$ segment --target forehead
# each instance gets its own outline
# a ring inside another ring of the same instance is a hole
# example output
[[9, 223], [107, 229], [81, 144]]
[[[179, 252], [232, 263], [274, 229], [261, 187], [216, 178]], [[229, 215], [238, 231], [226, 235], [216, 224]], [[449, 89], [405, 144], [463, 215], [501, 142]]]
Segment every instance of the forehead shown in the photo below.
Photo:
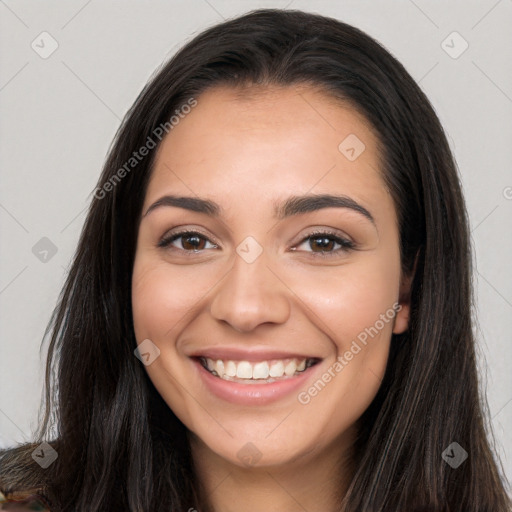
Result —
[[382, 200], [387, 193], [379, 170], [380, 166], [377, 136], [365, 118], [352, 108], [311, 87], [297, 87], [257, 87], [249, 89], [218, 87], [208, 90], [197, 98], [197, 106], [181, 118], [160, 144], [146, 196], [146, 205], [165, 193], [171, 192], [210, 197], [223, 205], [228, 197], [233, 210], [237, 201], [250, 210], [255, 202], [262, 203], [264, 198], [274, 199], [291, 194], [346, 192], [362, 202]]

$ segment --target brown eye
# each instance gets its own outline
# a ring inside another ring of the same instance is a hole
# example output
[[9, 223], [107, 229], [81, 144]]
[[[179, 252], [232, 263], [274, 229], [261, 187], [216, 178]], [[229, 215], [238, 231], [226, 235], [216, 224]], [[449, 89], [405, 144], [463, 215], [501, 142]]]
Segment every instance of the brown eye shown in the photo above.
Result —
[[310, 242], [310, 246], [315, 253], [315, 247], [319, 249], [319, 251], [324, 251], [330, 252], [331, 249], [334, 248], [335, 242], [331, 237], [309, 237]]
[[[312, 233], [302, 240], [299, 247], [307, 242], [310, 251], [306, 250], [306, 252], [310, 252], [314, 256], [326, 257], [340, 255], [349, 251], [355, 248], [355, 243], [332, 233], [324, 232], [320, 232], [318, 233]], [[335, 248], [337, 244], [339, 247]]]
[[205, 244], [205, 240], [203, 237], [196, 235], [186, 235], [181, 237], [182, 239], [182, 247], [186, 250], [199, 250], [203, 249]]
[[[159, 247], [164, 248], [172, 247], [173, 249], [186, 251], [187, 252], [200, 252], [204, 250], [207, 243], [211, 244], [213, 248], [217, 247], [216, 245], [211, 243], [208, 239], [199, 233], [190, 231], [186, 232], [175, 233], [169, 236], [164, 237], [158, 244]], [[181, 238], [181, 247], [174, 245], [174, 242], [180, 240]]]

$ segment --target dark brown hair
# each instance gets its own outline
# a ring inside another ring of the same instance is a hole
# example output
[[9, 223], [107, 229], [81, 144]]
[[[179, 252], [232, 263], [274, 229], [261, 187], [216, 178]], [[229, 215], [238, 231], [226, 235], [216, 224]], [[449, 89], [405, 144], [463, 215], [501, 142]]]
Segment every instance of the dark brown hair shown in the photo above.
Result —
[[[393, 336], [387, 370], [380, 390], [361, 420], [352, 483], [339, 508], [345, 512], [433, 511], [506, 512], [510, 504], [504, 486], [505, 480], [489, 442], [491, 436], [485, 399], [479, 393], [472, 321], [471, 256], [467, 215], [455, 163], [445, 135], [429, 100], [399, 62], [376, 41], [358, 29], [334, 19], [298, 11], [258, 10], [207, 29], [188, 43], [150, 80], [126, 115], [111, 148], [92, 201], [69, 275], [45, 335], [51, 333], [46, 372], [45, 412], [35, 443], [4, 451], [0, 457], [2, 490], [40, 486], [52, 501], [55, 511], [91, 512], [121, 510], [146, 511], [208, 510], [208, 505], [198, 502], [199, 484], [195, 477], [185, 429], [153, 386], [141, 362], [132, 354], [136, 346], [131, 312], [131, 280], [140, 214], [156, 151], [152, 152], [119, 180], [114, 179], [132, 155], [180, 106], [218, 84], [236, 87], [310, 85], [362, 112], [379, 137], [383, 176], [392, 195], [399, 219], [401, 260], [404, 274], [410, 274], [417, 261], [412, 283], [410, 328], [405, 334]], [[30, 455], [35, 446], [47, 438], [51, 414], [58, 414], [58, 437], [51, 442], [59, 457], [48, 469], [40, 469]], [[441, 456], [454, 441], [468, 452], [468, 458], [455, 470]]]

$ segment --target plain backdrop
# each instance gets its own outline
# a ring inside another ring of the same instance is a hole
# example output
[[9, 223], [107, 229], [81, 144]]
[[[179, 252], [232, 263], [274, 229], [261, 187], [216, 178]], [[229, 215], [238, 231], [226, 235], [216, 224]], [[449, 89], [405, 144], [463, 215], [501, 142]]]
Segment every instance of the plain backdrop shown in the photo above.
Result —
[[299, 9], [331, 16], [362, 29], [383, 44], [401, 62], [429, 97], [444, 127], [458, 163], [470, 217], [475, 258], [474, 282], [477, 295], [479, 362], [499, 451], [510, 481], [512, 474], [512, 270], [509, 264], [512, 245], [512, 0], [452, 1], [258, 1], [254, 0], [118, 1], [83, 0], [43, 2], [0, 0], [0, 160], [1, 164], [0, 217], [1, 240], [0, 253], [0, 448], [30, 440], [40, 406], [47, 344], [39, 354], [43, 333], [57, 300], [85, 218], [85, 213], [112, 138], [122, 118], [154, 71], [182, 45], [208, 26], [259, 7]]

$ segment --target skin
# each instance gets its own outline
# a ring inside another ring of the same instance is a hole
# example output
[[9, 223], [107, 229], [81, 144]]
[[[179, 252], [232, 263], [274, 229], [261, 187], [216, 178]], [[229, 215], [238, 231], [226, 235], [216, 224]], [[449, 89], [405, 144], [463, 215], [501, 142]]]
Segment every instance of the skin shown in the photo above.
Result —
[[[148, 338], [160, 349], [160, 356], [145, 369], [161, 396], [189, 430], [194, 463], [208, 501], [215, 511], [296, 511], [299, 505], [310, 512], [336, 510], [336, 501], [345, 491], [352, 475], [351, 450], [356, 432], [356, 422], [375, 397], [386, 367], [391, 335], [408, 329], [409, 308], [406, 298], [409, 284], [401, 276], [397, 218], [394, 205], [380, 174], [376, 135], [364, 118], [352, 109], [310, 87], [277, 87], [253, 88], [249, 96], [227, 87], [217, 87], [201, 95], [195, 108], [167, 135], [159, 148], [143, 206], [132, 283], [134, 329], [138, 343]], [[272, 347], [322, 358], [300, 391], [306, 391], [351, 348], [351, 343], [398, 302], [402, 309], [340, 370], [307, 404], [300, 403], [295, 392], [273, 403], [251, 406], [232, 404], [213, 395], [198, 377], [198, 372], [188, 355], [204, 347], [235, 345], [250, 348]], [[273, 204], [294, 195], [326, 194], [347, 195], [370, 212], [376, 224], [349, 208], [330, 207], [278, 220], [273, 216]], [[144, 215], [154, 202], [166, 194], [212, 199], [223, 208], [220, 218], [171, 206], [161, 206]], [[319, 227], [356, 242], [355, 250], [345, 251], [332, 242], [325, 251], [334, 255], [323, 258], [318, 236], [306, 238]], [[156, 246], [164, 236], [183, 228], [201, 231], [199, 251], [194, 253], [190, 238], [178, 238], [167, 249]], [[351, 133], [365, 143], [365, 151], [352, 162], [337, 147]], [[236, 251], [237, 246], [251, 235], [264, 250], [250, 265]], [[251, 442], [261, 457], [246, 464], [236, 455]]]

